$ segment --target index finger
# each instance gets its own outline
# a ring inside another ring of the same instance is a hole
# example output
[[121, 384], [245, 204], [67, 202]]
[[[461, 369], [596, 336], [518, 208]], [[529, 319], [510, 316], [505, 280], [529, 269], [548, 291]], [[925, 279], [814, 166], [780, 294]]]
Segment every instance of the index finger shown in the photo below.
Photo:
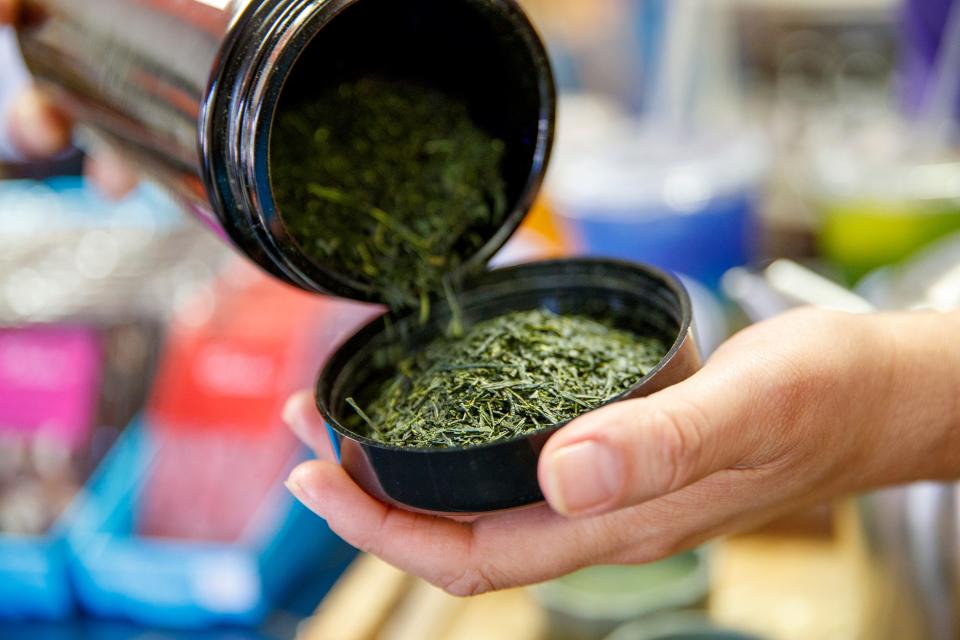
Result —
[[324, 420], [320, 415], [314, 403], [312, 391], [305, 390], [292, 395], [283, 410], [283, 419], [286, 424], [303, 443], [315, 452], [318, 458], [331, 461], [336, 460], [336, 455]]
[[771, 484], [771, 472], [724, 471], [674, 494], [642, 505], [593, 518], [569, 520], [543, 505], [521, 510], [489, 515], [467, 524], [446, 518], [412, 513], [380, 502], [364, 492], [339, 465], [328, 461], [311, 461], [296, 467], [286, 485], [305, 506], [327, 521], [332, 530], [349, 543], [458, 596], [477, 595], [488, 591], [543, 582], [593, 564], [640, 564], [658, 560], [699, 545], [708, 538], [763, 522], [771, 505], [787, 505], [784, 487]]
[[18, 14], [19, 6], [19, 0], [0, 0], [0, 25], [5, 24], [11, 24], [15, 23]]
[[325, 460], [303, 463], [291, 474], [287, 486], [301, 502], [325, 520], [333, 531], [349, 543], [458, 596], [476, 595], [487, 591], [546, 580], [582, 567], [598, 556], [603, 540], [590, 521], [564, 519], [545, 506], [488, 516], [472, 523], [463, 523], [442, 517], [417, 514], [381, 503], [364, 492], [339, 465]]

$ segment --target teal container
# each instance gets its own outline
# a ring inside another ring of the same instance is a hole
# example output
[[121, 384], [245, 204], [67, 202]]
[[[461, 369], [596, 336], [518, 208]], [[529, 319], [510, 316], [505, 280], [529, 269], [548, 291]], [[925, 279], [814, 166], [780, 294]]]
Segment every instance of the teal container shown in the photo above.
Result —
[[585, 569], [556, 580], [536, 586], [532, 590], [534, 597], [549, 613], [552, 640], [600, 640], [626, 622], [667, 612], [704, 608], [707, 602], [710, 584], [708, 554], [704, 549], [685, 553], [652, 564], [633, 566], [602, 566]]
[[605, 639], [607, 640], [764, 640], [758, 636], [735, 630], [714, 625], [704, 616], [688, 614], [681, 614], [654, 617], [650, 619], [637, 620], [621, 627]]

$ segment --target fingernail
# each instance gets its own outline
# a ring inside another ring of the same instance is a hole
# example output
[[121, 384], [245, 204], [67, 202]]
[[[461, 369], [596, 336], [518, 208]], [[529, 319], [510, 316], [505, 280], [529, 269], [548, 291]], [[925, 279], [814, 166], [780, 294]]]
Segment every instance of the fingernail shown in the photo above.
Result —
[[314, 510], [317, 508], [319, 502], [312, 493], [305, 488], [305, 484], [301, 477], [305, 472], [299, 467], [293, 470], [288, 478], [284, 483], [288, 490], [303, 504]]
[[284, 483], [286, 487], [292, 495], [302, 502], [305, 495], [301, 486], [290, 478], [288, 478]]
[[282, 418], [284, 422], [301, 442], [308, 446], [313, 446], [308, 430], [309, 426], [303, 415], [301, 404], [296, 396], [287, 401], [282, 413]]
[[282, 411], [282, 419], [284, 423], [291, 427], [298, 421], [299, 412], [297, 398], [294, 396], [287, 400]]
[[547, 476], [551, 491], [551, 502], [556, 510], [565, 515], [576, 515], [588, 513], [600, 508], [616, 499], [622, 489], [624, 475], [620, 458], [605, 445], [592, 441], [578, 443], [561, 449], [550, 456]]

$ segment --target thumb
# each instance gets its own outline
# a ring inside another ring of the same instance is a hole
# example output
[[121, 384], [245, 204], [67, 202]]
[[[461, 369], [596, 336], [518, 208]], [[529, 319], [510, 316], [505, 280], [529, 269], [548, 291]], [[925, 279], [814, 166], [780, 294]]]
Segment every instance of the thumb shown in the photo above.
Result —
[[757, 430], [749, 426], [759, 419], [757, 405], [741, 385], [735, 392], [729, 385], [712, 379], [705, 369], [691, 379], [648, 398], [620, 402], [585, 415], [554, 435], [548, 442], [539, 459], [539, 481], [546, 498], [555, 511], [570, 517], [597, 515], [645, 502], [672, 493], [721, 470], [742, 464], [754, 449]]

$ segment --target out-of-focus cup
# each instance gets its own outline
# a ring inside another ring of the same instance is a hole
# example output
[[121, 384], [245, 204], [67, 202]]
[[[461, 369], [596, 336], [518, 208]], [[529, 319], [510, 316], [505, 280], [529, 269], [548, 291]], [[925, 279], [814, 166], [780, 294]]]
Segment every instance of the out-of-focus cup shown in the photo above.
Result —
[[749, 132], [680, 133], [662, 130], [633, 120], [590, 99], [566, 98], [561, 101], [558, 141], [547, 189], [569, 241], [577, 253], [640, 261], [693, 278], [715, 289], [726, 270], [756, 261], [760, 249], [759, 204], [768, 155], [762, 138]]
[[821, 252], [852, 285], [877, 268], [901, 263], [932, 243], [960, 229], [960, 159], [955, 154], [910, 148], [911, 132], [902, 125], [890, 124], [859, 134], [851, 134], [851, 140], [839, 140], [820, 146], [813, 156], [813, 200], [821, 220], [819, 239]]
[[626, 622], [665, 612], [699, 608], [706, 604], [709, 592], [709, 577], [708, 556], [704, 549], [681, 554], [656, 563], [636, 566], [604, 566], [588, 568], [565, 577], [533, 587], [532, 591], [536, 599], [549, 612], [550, 626], [550, 638], [554, 640], [598, 640]]
[[692, 614], [671, 614], [668, 615], [634, 621], [619, 628], [605, 640], [761, 640], [758, 636], [714, 625], [704, 616]]

